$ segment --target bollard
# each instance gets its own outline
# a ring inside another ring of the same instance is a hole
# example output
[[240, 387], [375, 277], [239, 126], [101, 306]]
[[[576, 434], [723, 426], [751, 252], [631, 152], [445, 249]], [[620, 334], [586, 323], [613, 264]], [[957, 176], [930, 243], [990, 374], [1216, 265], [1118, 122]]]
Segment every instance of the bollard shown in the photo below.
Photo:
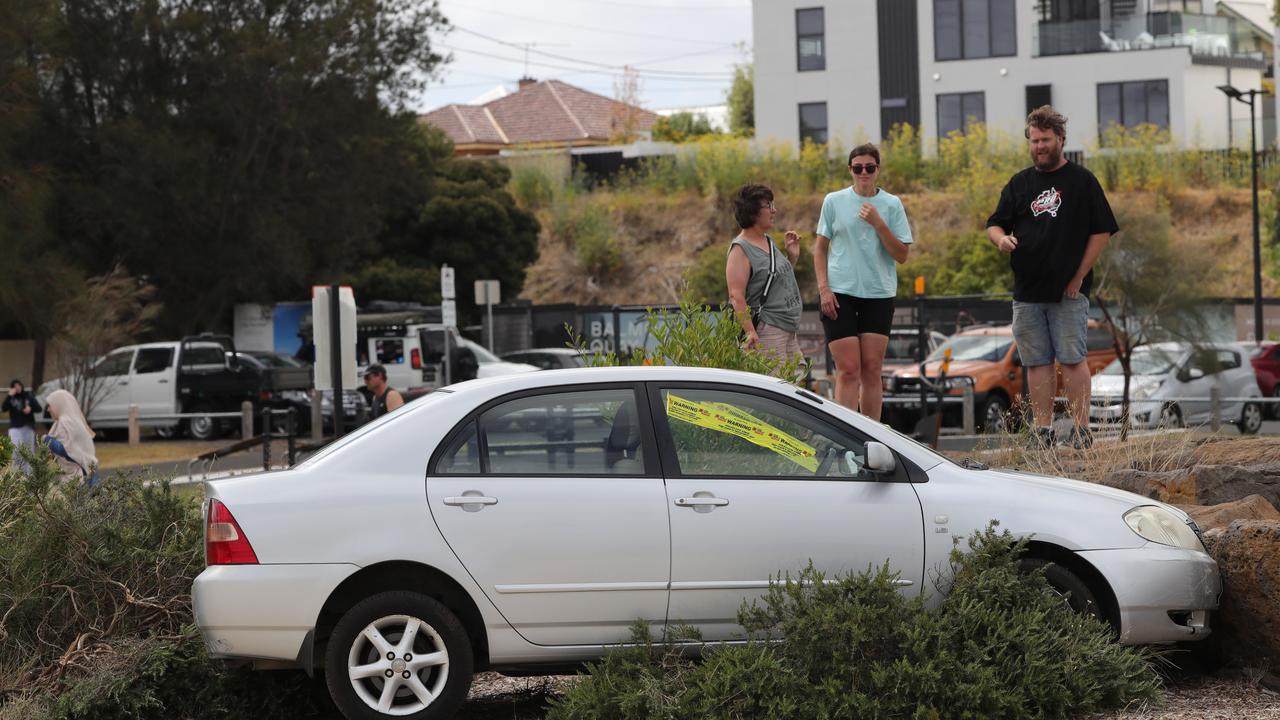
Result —
[[311, 438], [313, 442], [320, 442], [324, 435], [323, 431], [322, 398], [321, 392], [315, 389], [310, 390], [311, 398]]
[[249, 439], [253, 434], [253, 403], [247, 400], [242, 402], [241, 407], [241, 439]]
[[272, 437], [271, 428], [272, 416], [269, 408], [263, 408], [261, 417], [262, 427], [263, 467], [264, 470], [271, 470], [271, 443]]
[[130, 404], [128, 407], [128, 445], [131, 447], [136, 447], [140, 445], [140, 433], [139, 410], [137, 404]]
[[1211, 432], [1217, 433], [1221, 428], [1221, 393], [1219, 388], [1215, 386], [1210, 389]]
[[963, 431], [965, 435], [974, 435], [976, 431], [976, 422], [974, 406], [974, 385], [968, 384], [963, 388], [962, 405]]

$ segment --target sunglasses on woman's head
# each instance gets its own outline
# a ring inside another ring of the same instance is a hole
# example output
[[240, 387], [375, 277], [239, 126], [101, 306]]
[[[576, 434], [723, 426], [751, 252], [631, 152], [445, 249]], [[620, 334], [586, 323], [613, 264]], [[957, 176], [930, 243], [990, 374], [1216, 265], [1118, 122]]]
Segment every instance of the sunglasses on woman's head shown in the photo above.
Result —
[[878, 164], [852, 164], [848, 166], [854, 174], [874, 174], [878, 168]]

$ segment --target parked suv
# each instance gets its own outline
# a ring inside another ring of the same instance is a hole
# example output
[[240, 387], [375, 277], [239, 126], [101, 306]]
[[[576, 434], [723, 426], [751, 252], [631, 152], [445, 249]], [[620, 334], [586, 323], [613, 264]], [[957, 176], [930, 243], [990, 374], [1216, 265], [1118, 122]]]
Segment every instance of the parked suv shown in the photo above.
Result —
[[[945, 352], [951, 350], [951, 363], [947, 378], [948, 394], [961, 397], [967, 384], [973, 383], [975, 426], [979, 432], [997, 432], [1006, 427], [1010, 416], [1017, 417], [1026, 395], [1027, 382], [1010, 325], [972, 327], [954, 335], [930, 355], [925, 364], [927, 377], [936, 380]], [[910, 430], [920, 415], [920, 366], [905, 366], [882, 376], [885, 398], [900, 398], [905, 402], [886, 402], [882, 414], [883, 420], [899, 430]], [[1092, 375], [1116, 358], [1111, 334], [1102, 324], [1090, 321], [1087, 339], [1088, 347], [1087, 364]], [[947, 403], [943, 413], [944, 423], [953, 426], [963, 425], [960, 403]], [[1062, 395], [1062, 379], [1059, 373], [1057, 396]]]

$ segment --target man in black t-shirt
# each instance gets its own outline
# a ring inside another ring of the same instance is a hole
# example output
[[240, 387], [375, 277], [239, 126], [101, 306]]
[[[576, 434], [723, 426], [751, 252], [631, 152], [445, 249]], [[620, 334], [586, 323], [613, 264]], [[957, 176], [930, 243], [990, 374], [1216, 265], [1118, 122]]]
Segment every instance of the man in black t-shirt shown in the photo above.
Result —
[[1065, 159], [1063, 151], [1066, 118], [1047, 105], [1034, 110], [1027, 118], [1026, 133], [1034, 165], [1014, 175], [1002, 190], [997, 208], [987, 221], [987, 238], [1002, 252], [1009, 254], [1014, 276], [1013, 331], [1023, 365], [1027, 367], [1032, 407], [1036, 424], [1032, 442], [1042, 446], [1052, 445], [1053, 396], [1055, 388], [1055, 361], [1061, 366], [1068, 405], [1075, 424], [1068, 442], [1076, 448], [1088, 447], [1093, 441], [1088, 428], [1090, 389], [1086, 337], [1092, 269], [1111, 236], [1120, 230], [1100, 184], [1090, 171]]
[[28, 445], [35, 446], [35, 425], [42, 407], [31, 392], [26, 390], [21, 380], [13, 379], [10, 384], [5, 404], [9, 414], [9, 423], [8, 435], [10, 440], [17, 446]]

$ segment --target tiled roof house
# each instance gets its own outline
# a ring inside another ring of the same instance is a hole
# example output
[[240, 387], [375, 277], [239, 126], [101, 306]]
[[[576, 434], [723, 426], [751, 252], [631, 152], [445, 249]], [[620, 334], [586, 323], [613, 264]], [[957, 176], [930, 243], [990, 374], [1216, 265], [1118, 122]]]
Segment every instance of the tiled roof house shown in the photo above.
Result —
[[630, 115], [636, 132], [647, 134], [658, 117], [655, 113], [611, 99], [556, 80], [540, 81], [522, 80], [519, 91], [481, 105], [448, 105], [425, 114], [421, 120], [446, 132], [454, 143], [456, 155], [477, 155], [496, 154], [503, 149], [519, 147], [529, 148], [576, 147], [607, 144], [618, 136]]

